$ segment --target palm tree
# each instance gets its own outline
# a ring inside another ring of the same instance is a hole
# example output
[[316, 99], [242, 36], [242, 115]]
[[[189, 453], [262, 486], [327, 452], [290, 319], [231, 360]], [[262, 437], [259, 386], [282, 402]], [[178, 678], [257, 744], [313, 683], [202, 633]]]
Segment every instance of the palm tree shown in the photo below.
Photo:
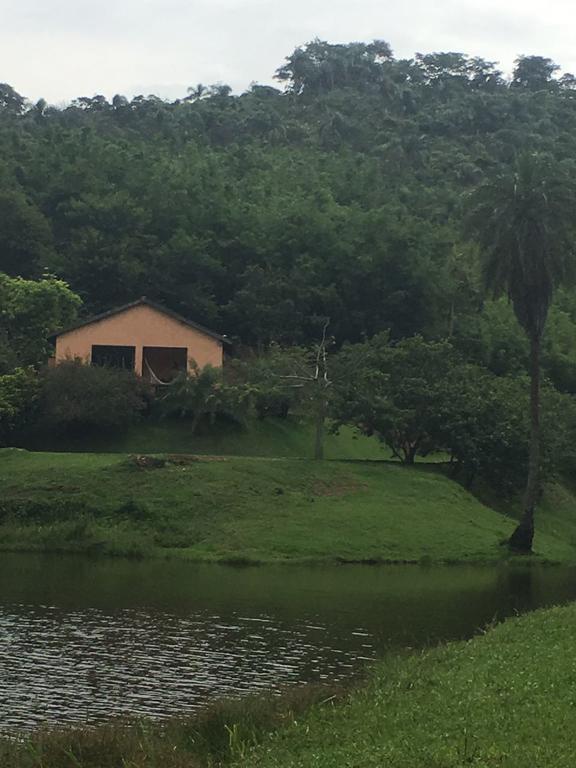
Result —
[[509, 540], [509, 547], [515, 551], [531, 552], [534, 533], [534, 513], [540, 490], [540, 348], [548, 313], [556, 287], [570, 276], [574, 263], [574, 220], [576, 209], [574, 186], [563, 165], [543, 156], [523, 155], [517, 161], [513, 170], [499, 175], [483, 184], [473, 195], [468, 217], [468, 224], [480, 247], [485, 288], [494, 296], [506, 294], [511, 302], [517, 319], [527, 336], [530, 346], [530, 443], [527, 480], [521, 520]]

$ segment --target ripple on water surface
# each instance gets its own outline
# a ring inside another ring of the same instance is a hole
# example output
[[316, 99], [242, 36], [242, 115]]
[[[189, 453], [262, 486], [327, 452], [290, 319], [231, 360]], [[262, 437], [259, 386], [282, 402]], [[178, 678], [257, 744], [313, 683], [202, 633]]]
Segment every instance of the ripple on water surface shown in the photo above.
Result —
[[212, 699], [266, 690], [277, 691], [296, 682], [345, 680], [391, 647], [418, 645], [470, 635], [495, 618], [576, 597], [576, 573], [572, 569], [448, 568], [389, 567], [377, 568], [305, 568], [289, 567], [237, 569], [181, 563], [106, 561], [40, 556], [4, 555], [0, 560], [0, 729], [8, 733], [43, 725], [95, 722], [121, 715], [163, 717], [192, 711]]
[[196, 614], [184, 617], [140, 610], [125, 609], [110, 613], [95, 609], [65, 612], [53, 606], [4, 605], [0, 613], [0, 721], [4, 730], [20, 730], [47, 723], [90, 722], [121, 715], [161, 717], [193, 710], [213, 698], [239, 695], [262, 690], [277, 690], [290, 684], [313, 680], [337, 680], [347, 676], [363, 659], [376, 657], [375, 647], [358, 643], [358, 651], [331, 646], [326, 627], [299, 622], [287, 627], [270, 617], [245, 617], [235, 614], [228, 621], [219, 616]]

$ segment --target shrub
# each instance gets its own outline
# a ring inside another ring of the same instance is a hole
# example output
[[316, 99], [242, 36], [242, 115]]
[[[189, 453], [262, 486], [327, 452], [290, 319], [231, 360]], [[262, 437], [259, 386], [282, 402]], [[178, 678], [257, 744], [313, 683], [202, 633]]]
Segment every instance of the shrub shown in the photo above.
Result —
[[166, 416], [177, 416], [183, 418], [191, 418], [190, 433], [194, 434], [202, 418], [208, 415], [212, 421], [218, 415], [224, 415], [240, 422], [244, 421], [252, 410], [254, 388], [248, 383], [239, 382], [235, 383], [228, 382], [220, 369], [208, 365], [201, 369], [195, 365], [191, 374], [183, 373], [174, 380], [162, 396], [160, 404], [162, 413]]
[[0, 446], [7, 445], [16, 432], [23, 427], [27, 420], [31, 417], [38, 395], [38, 379], [36, 373], [31, 368], [23, 369], [19, 368], [13, 371], [12, 373], [0, 376]]
[[108, 431], [122, 429], [134, 422], [147, 407], [150, 394], [144, 382], [131, 371], [86, 365], [79, 360], [64, 362], [53, 368], [46, 368], [41, 375], [40, 425], [63, 433], [76, 434], [88, 431]]

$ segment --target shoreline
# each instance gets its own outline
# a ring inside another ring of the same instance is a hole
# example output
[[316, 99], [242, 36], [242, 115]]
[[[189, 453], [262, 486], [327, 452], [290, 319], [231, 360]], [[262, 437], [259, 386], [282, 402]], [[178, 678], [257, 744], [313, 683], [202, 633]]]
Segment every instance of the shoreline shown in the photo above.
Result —
[[576, 671], [571, 642], [576, 626], [576, 604], [539, 609], [480, 631], [468, 640], [447, 642], [424, 650], [393, 651], [368, 670], [365, 678], [343, 687], [303, 686], [276, 696], [267, 695], [217, 702], [190, 715], [157, 721], [144, 720], [116, 721], [94, 726], [31, 731], [18, 739], [0, 738], [0, 759], [9, 768], [97, 768], [129, 762], [134, 768], [231, 765], [241, 768], [304, 768], [311, 765], [333, 768], [346, 764], [371, 768], [385, 764], [391, 768], [496, 764], [516, 768], [532, 763], [540, 768], [569, 768], [573, 763], [573, 727], [576, 723]]

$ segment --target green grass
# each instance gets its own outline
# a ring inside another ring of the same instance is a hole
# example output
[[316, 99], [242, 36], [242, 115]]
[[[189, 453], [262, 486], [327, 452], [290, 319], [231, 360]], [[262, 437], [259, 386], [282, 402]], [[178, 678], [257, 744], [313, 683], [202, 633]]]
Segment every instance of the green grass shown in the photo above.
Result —
[[268, 695], [246, 697], [240, 700], [220, 701], [194, 714], [161, 722], [140, 720], [131, 722], [119, 720], [95, 727], [79, 727], [45, 731], [41, 730], [17, 739], [0, 739], [0, 765], [4, 768], [209, 768], [228, 764], [237, 758], [241, 758], [270, 732], [289, 723], [312, 706], [330, 702], [344, 693], [337, 688], [324, 686], [306, 686], [287, 690], [281, 697]]
[[316, 707], [292, 726], [273, 735], [236, 765], [246, 768], [461, 768], [469, 765], [478, 768], [527, 768], [570, 768], [574, 765], [576, 722], [576, 666], [574, 662], [574, 637], [576, 633], [576, 606], [542, 611], [512, 620], [468, 642], [444, 645], [434, 650], [402, 657], [392, 657], [377, 666], [373, 682], [330, 710]]
[[[0, 452], [0, 549], [7, 550], [88, 552], [121, 555], [179, 556], [196, 560], [242, 562], [371, 561], [381, 562], [494, 561], [507, 555], [501, 543], [513, 530], [514, 520], [482, 504], [462, 487], [431, 467], [409, 468], [383, 462], [312, 461], [296, 459], [173, 456], [160, 467], [140, 468], [133, 457], [115, 454], [37, 453], [9, 449]], [[554, 561], [573, 559], [576, 501], [568, 491], [557, 491], [563, 494], [563, 505], [551, 504], [550, 520], [535, 540], [539, 557]]]
[[[191, 435], [189, 422], [185, 420], [160, 420], [149, 418], [131, 427], [123, 434], [111, 436], [101, 436], [87, 435], [73, 439], [45, 435], [32, 440], [30, 447], [45, 451], [72, 451], [110, 453], [187, 453], [217, 455], [293, 457], [312, 458], [314, 439], [313, 428], [310, 424], [293, 418], [270, 418], [263, 420], [253, 420], [245, 427], [229, 422], [217, 422], [213, 425], [203, 424], [196, 435]], [[363, 436], [351, 427], [343, 426], [337, 434], [327, 434], [325, 441], [326, 459], [388, 459], [391, 452], [374, 437], [370, 438]]]

